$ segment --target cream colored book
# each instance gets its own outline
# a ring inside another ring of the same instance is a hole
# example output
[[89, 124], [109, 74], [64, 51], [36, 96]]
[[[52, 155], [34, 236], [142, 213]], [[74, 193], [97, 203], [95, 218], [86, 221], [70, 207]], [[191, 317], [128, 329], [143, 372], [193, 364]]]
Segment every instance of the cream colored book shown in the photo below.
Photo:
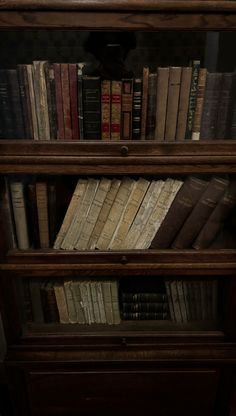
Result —
[[47, 183], [45, 182], [36, 182], [36, 195], [37, 207], [38, 221], [39, 231], [40, 247], [43, 248], [49, 248], [50, 244], [49, 233], [49, 226], [48, 205], [48, 196]]
[[115, 324], [119, 324], [121, 320], [120, 317], [119, 299], [118, 292], [118, 284], [117, 280], [112, 280], [111, 283], [110, 287], [111, 293], [112, 306], [113, 316], [113, 323]]
[[26, 65], [27, 75], [29, 90], [30, 104], [32, 117], [33, 133], [33, 139], [35, 140], [39, 140], [39, 135], [38, 122], [37, 115], [35, 98], [34, 83], [34, 77], [33, 66], [31, 65]]
[[106, 323], [106, 319], [105, 308], [103, 296], [102, 283], [102, 281], [96, 281], [95, 283], [97, 294], [98, 303], [100, 316], [100, 322], [102, 323]]
[[95, 249], [96, 245], [106, 221], [113, 203], [121, 183], [122, 182], [118, 179], [112, 179], [111, 182], [111, 186], [107, 194], [100, 212], [93, 230], [87, 246], [89, 250], [90, 249]]
[[74, 217], [71, 223], [67, 233], [60, 247], [67, 250], [73, 250], [79, 237], [89, 210], [93, 200], [96, 193], [97, 188], [99, 184], [99, 179], [89, 178], [87, 182], [87, 186], [82, 199], [74, 213]]
[[87, 216], [82, 229], [78, 240], [74, 248], [78, 250], [83, 250], [87, 249], [88, 243], [93, 230], [104, 202], [106, 195], [110, 188], [111, 184], [111, 180], [107, 178], [102, 178], [99, 184], [95, 195], [91, 205]]
[[136, 243], [141, 235], [156, 204], [160, 193], [165, 182], [161, 180], [157, 181], [153, 180], [150, 185], [135, 218], [122, 245], [123, 249], [132, 249], [136, 248]]
[[71, 284], [74, 302], [77, 316], [77, 323], [81, 324], [85, 324], [86, 323], [85, 319], [85, 315], [84, 310], [82, 304], [82, 299], [80, 289], [80, 282], [76, 280], [73, 280]]
[[93, 304], [92, 297], [90, 281], [86, 281], [85, 284], [86, 284], [87, 292], [88, 308], [89, 318], [89, 322], [90, 324], [95, 323], [95, 317]]
[[29, 241], [27, 221], [26, 213], [26, 209], [24, 195], [24, 188], [22, 182], [10, 182], [10, 191], [12, 203], [14, 217], [16, 232], [18, 247], [20, 249], [29, 249]]
[[65, 281], [64, 282], [64, 286], [65, 290], [66, 300], [68, 310], [69, 322], [73, 324], [76, 323], [77, 323], [77, 314], [74, 299], [73, 292], [72, 281], [71, 280], [67, 280]]
[[122, 244], [127, 234], [132, 223], [149, 186], [150, 182], [143, 178], [139, 178], [134, 187], [130, 195], [129, 199], [121, 217], [118, 225], [111, 241], [108, 248], [111, 249], [121, 249], [123, 248]]
[[54, 249], [60, 249], [63, 241], [66, 235], [71, 223], [73, 219], [78, 206], [80, 204], [86, 188], [87, 180], [88, 179], [79, 179], [69, 205], [64, 219], [54, 244]]
[[58, 282], [54, 284], [54, 290], [57, 304], [59, 315], [60, 323], [66, 324], [70, 322], [69, 319], [69, 317], [67, 305], [65, 290], [63, 282], [60, 283]]
[[111, 282], [109, 281], [102, 281], [102, 287], [105, 310], [106, 318], [106, 323], [109, 324], [109, 325], [114, 323], [113, 320], [112, 298], [111, 295]]
[[91, 317], [89, 307], [88, 289], [87, 285], [87, 281], [81, 281], [80, 280], [79, 285], [81, 296], [81, 304], [84, 311], [85, 319], [85, 323], [87, 324], [91, 324]]
[[96, 247], [101, 250], [107, 250], [112, 239], [114, 233], [116, 229], [118, 223], [127, 203], [132, 190], [136, 186], [136, 181], [132, 179], [125, 177], [122, 182], [117, 193], [116, 197], [110, 210], [109, 214], [97, 243]]
[[166, 215], [170, 206], [183, 183], [182, 181], [172, 179], [168, 178], [165, 182], [160, 193], [155, 206], [141, 235], [138, 240], [135, 247], [137, 249], [146, 249], [150, 246], [153, 239], [155, 235]]
[[90, 289], [92, 301], [94, 315], [95, 323], [99, 323], [100, 325], [101, 321], [100, 312], [98, 300], [98, 296], [96, 282], [94, 281], [90, 281]]

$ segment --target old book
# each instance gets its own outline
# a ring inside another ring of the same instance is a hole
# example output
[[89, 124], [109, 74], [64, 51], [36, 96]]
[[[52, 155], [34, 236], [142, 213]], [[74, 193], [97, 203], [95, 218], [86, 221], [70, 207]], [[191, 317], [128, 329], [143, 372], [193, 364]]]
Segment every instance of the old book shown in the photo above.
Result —
[[16, 69], [8, 69], [7, 72], [9, 89], [8, 90], [8, 94], [10, 95], [11, 109], [13, 121], [14, 131], [14, 137], [20, 139], [25, 138], [25, 131], [23, 115], [21, 98], [20, 93], [19, 83], [17, 71]]
[[169, 285], [170, 295], [172, 300], [173, 310], [174, 314], [175, 322], [180, 323], [184, 322], [183, 321], [183, 319], [180, 306], [180, 301], [177, 286], [177, 281], [175, 280], [171, 280], [166, 282], [167, 286]]
[[141, 140], [145, 140], [146, 136], [146, 122], [147, 116], [148, 96], [148, 92], [149, 72], [149, 67], [144, 67], [143, 70], [142, 90], [142, 102], [141, 121]]
[[122, 319], [125, 320], [165, 320], [169, 319], [169, 314], [166, 312], [143, 312], [123, 312], [122, 315]]
[[99, 308], [100, 320], [101, 323], [106, 323], [106, 319], [105, 308], [103, 294], [102, 286], [102, 282], [100, 281], [95, 281], [95, 285], [97, 293], [98, 304]]
[[61, 64], [57, 63], [54, 63], [53, 65], [55, 81], [55, 88], [56, 102], [57, 122], [57, 139], [62, 140], [66, 139], [65, 138], [65, 128], [64, 124], [63, 103], [62, 93], [61, 74]]
[[164, 183], [162, 180], [156, 181], [153, 180], [150, 185], [141, 204], [132, 224], [122, 244], [122, 249], [132, 249], [136, 248], [136, 244], [143, 231], [144, 231], [149, 218], [156, 204]]
[[78, 204], [68, 230], [64, 239], [61, 245], [61, 248], [67, 250], [73, 250], [80, 236], [84, 223], [97, 190], [99, 183], [99, 179], [89, 178], [87, 181], [86, 188], [81, 199]]
[[150, 184], [150, 182], [143, 178], [139, 178], [132, 190], [129, 199], [121, 216], [118, 224], [114, 233], [111, 241], [108, 247], [110, 249], [123, 249], [123, 243], [132, 224], [138, 210], [139, 209], [143, 199]]
[[101, 135], [101, 100], [100, 81], [100, 77], [83, 76], [83, 128], [84, 140], [95, 140], [100, 139]]
[[1, 182], [0, 204], [0, 225], [2, 232], [5, 237], [4, 242], [2, 241], [7, 249], [17, 248], [17, 244], [16, 233], [14, 218], [12, 203], [10, 192], [9, 180], [5, 177], [4, 179], [2, 176], [0, 184]]
[[181, 75], [182, 67], [169, 67], [169, 75], [168, 92], [167, 103], [166, 120], [165, 133], [164, 140], [171, 141], [175, 141], [177, 121], [178, 111], [179, 96], [180, 90]]
[[44, 280], [40, 279], [30, 279], [29, 287], [31, 299], [33, 317], [33, 321], [37, 323], [43, 323], [44, 321], [43, 307], [42, 303], [41, 294], [41, 286]]
[[189, 282], [185, 280], [182, 281], [184, 295], [184, 299], [186, 310], [187, 317], [187, 321], [191, 321], [192, 320], [190, 304], [191, 303], [190, 299], [189, 286], [188, 284]]
[[191, 82], [192, 74], [192, 67], [182, 67], [182, 70], [180, 88], [179, 99], [178, 114], [176, 130], [176, 141], [182, 141], [185, 139], [186, 129], [187, 119], [189, 100]]
[[167, 102], [168, 91], [169, 75], [169, 70], [168, 66], [167, 68], [158, 67], [157, 70], [157, 88], [156, 111], [156, 122], [155, 135], [155, 139], [159, 141], [164, 141], [165, 131], [166, 118]]
[[33, 66], [31, 65], [26, 65], [26, 68], [28, 79], [29, 94], [31, 107], [32, 122], [33, 132], [33, 139], [35, 140], [39, 140], [39, 131], [37, 114], [36, 105], [35, 95], [34, 82], [34, 75]]
[[56, 185], [53, 183], [48, 182], [47, 191], [48, 189], [48, 211], [49, 231], [49, 235], [50, 247], [52, 247], [56, 237], [57, 229], [57, 220], [56, 216], [57, 208], [57, 200]]
[[[89, 299], [90, 293], [88, 293], [88, 289], [90, 292], [90, 289], [86, 280], [83, 280], [79, 282], [81, 284], [79, 285], [81, 296], [81, 301], [82, 307], [84, 311], [85, 321], [86, 324], [90, 324], [94, 321], [92, 321], [91, 312], [91, 307], [89, 304]], [[91, 299], [90, 302], [91, 304]]]
[[21, 299], [22, 304], [23, 308], [22, 313], [23, 322], [33, 322], [33, 314], [31, 297], [30, 288], [30, 283], [29, 279], [22, 279], [17, 288], [19, 291], [18, 295]]
[[236, 181], [232, 180], [221, 198], [210, 215], [193, 244], [194, 249], [203, 249], [208, 248], [216, 236], [223, 226], [226, 219], [232, 210], [236, 205]]
[[121, 136], [121, 102], [122, 82], [120, 81], [112, 80], [111, 85], [111, 140], [120, 140]]
[[203, 320], [207, 320], [207, 287], [206, 283], [208, 283], [204, 280], [202, 280], [198, 283], [200, 284], [201, 300], [201, 312], [202, 318]]
[[216, 136], [216, 126], [218, 114], [218, 105], [220, 96], [222, 79], [222, 73], [209, 73], [208, 71], [207, 75], [205, 91], [202, 119], [201, 122], [200, 139], [214, 139]]
[[130, 195], [135, 185], [135, 180], [125, 177], [122, 181], [113, 203], [108, 215], [107, 219], [102, 230], [99, 238], [97, 242], [96, 247], [101, 250], [105, 250], [108, 248], [118, 224], [127, 203]]
[[30, 101], [29, 88], [27, 70], [26, 65], [22, 65], [18, 64], [17, 67], [19, 83], [21, 101], [22, 105], [22, 111], [24, 122], [25, 134], [25, 138], [28, 139], [33, 139], [33, 132], [32, 117], [32, 113]]
[[81, 324], [85, 324], [86, 323], [85, 314], [82, 301], [82, 297], [80, 287], [80, 282], [77, 280], [72, 280], [71, 282], [71, 286], [74, 302], [76, 312], [77, 320], [76, 318], [77, 323]]
[[169, 307], [167, 302], [163, 303], [163, 302], [156, 303], [158, 302], [142, 302], [134, 303], [136, 302], [131, 302], [125, 303], [127, 302], [122, 302], [122, 310], [125, 312], [165, 312], [169, 311]]
[[101, 83], [101, 132], [102, 140], [110, 140], [111, 136], [111, 80], [102, 80]]
[[92, 297], [90, 281], [86, 281], [85, 283], [87, 291], [87, 296], [88, 308], [89, 320], [89, 324], [92, 324], [96, 322], [95, 319], [94, 307]]
[[60, 249], [63, 241], [69, 229], [71, 223], [74, 217], [77, 207], [81, 202], [82, 197], [85, 191], [87, 183], [87, 179], [79, 179], [69, 205], [64, 219], [55, 241], [53, 248], [56, 249]]
[[170, 282], [169, 280], [165, 280], [165, 286], [168, 302], [170, 317], [170, 318], [172, 322], [175, 322], [175, 314], [174, 310], [173, 301], [171, 294]]
[[69, 69], [69, 65], [65, 63], [60, 64], [61, 74], [61, 78], [62, 98], [62, 102], [63, 112], [64, 122], [65, 140], [72, 140], [72, 130], [71, 109], [71, 103], [70, 90]]
[[97, 290], [97, 286], [95, 281], [90, 281], [90, 289], [92, 301], [94, 316], [94, 322], [100, 324], [101, 322], [100, 312], [99, 305], [98, 295]]
[[47, 91], [48, 113], [49, 117], [50, 133], [50, 139], [54, 141], [57, 137], [57, 115], [56, 102], [55, 81], [55, 77], [53, 64], [47, 63], [45, 66], [46, 92]]
[[203, 107], [205, 91], [207, 73], [207, 69], [205, 68], [200, 68], [199, 73], [197, 90], [196, 97], [196, 104], [193, 122], [192, 133], [192, 140], [199, 140], [200, 138], [201, 121], [202, 119]]
[[66, 280], [64, 281], [64, 285], [66, 300], [67, 305], [69, 320], [69, 322], [73, 324], [73, 323], [77, 323], [77, 313], [75, 303], [74, 295], [73, 291], [72, 280]]
[[182, 280], [176, 280], [176, 285], [178, 296], [179, 304], [182, 320], [183, 323], [186, 323], [188, 319], [187, 318], [187, 309], [185, 301], [184, 293], [183, 284]]
[[117, 193], [119, 189], [122, 180], [116, 179], [115, 178], [111, 180], [111, 185], [109, 190], [107, 193], [104, 201], [100, 211], [96, 222], [89, 240], [88, 245], [88, 249], [94, 249], [96, 246], [97, 242], [99, 238], [108, 216], [111, 208], [115, 199]]
[[145, 249], [149, 248], [153, 239], [155, 235], [166, 215], [177, 193], [181, 187], [183, 183], [182, 181], [169, 178], [164, 182], [164, 184], [157, 200], [157, 202], [148, 220], [144, 230], [143, 230], [142, 234], [138, 240], [135, 247], [137, 249]]
[[121, 298], [122, 302], [123, 302], [132, 303], [130, 302], [139, 303], [166, 303], [167, 301], [167, 294], [165, 293], [145, 292], [122, 292], [121, 294]]
[[39, 140], [50, 140], [50, 129], [47, 96], [46, 82], [45, 73], [45, 67], [49, 63], [46, 61], [33, 61], [34, 83], [36, 108], [38, 124]]
[[133, 90], [133, 79], [122, 79], [122, 85], [121, 106], [121, 139], [128, 140], [130, 140], [132, 136], [132, 112]]
[[114, 323], [113, 314], [112, 302], [111, 289], [111, 282], [109, 281], [103, 281], [101, 282], [102, 286], [103, 295], [105, 311], [106, 319], [106, 323], [110, 325]]
[[221, 88], [219, 100], [218, 105], [218, 112], [216, 124], [216, 129], [215, 138], [218, 139], [230, 138], [230, 129], [233, 103], [235, 94], [235, 83], [236, 81], [235, 76], [235, 72], [231, 72], [229, 73], [223, 73], [222, 76]]
[[13, 113], [11, 107], [11, 103], [9, 91], [9, 85], [8, 81], [7, 70], [3, 69], [0, 69], [0, 106], [1, 124], [0, 129], [1, 133], [1, 137], [7, 139], [11, 139], [15, 137], [15, 134], [13, 118]]
[[38, 217], [39, 231], [40, 247], [43, 248], [50, 248], [49, 227], [48, 206], [48, 202], [47, 183], [45, 182], [36, 182], [36, 193], [37, 207]]
[[65, 290], [63, 282], [55, 282], [54, 285], [54, 290], [57, 304], [59, 316], [60, 323], [65, 324], [69, 323], [69, 317], [67, 305]]
[[75, 249], [80, 250], [84, 250], [88, 248], [88, 243], [97, 220], [105, 199], [111, 185], [111, 180], [107, 178], [101, 178], [99, 183], [93, 200], [89, 208], [89, 210], [85, 220], [75, 247]]
[[111, 296], [112, 307], [113, 317], [113, 324], [119, 324], [121, 320], [120, 317], [119, 299], [118, 290], [118, 284], [117, 280], [112, 280], [110, 284]]
[[148, 87], [148, 102], [147, 107], [146, 128], [146, 134], [145, 139], [148, 140], [153, 140], [155, 137], [156, 114], [156, 104], [157, 84], [157, 74], [155, 73], [151, 73], [149, 74]]
[[59, 322], [59, 315], [57, 303], [54, 288], [54, 283], [53, 281], [49, 281], [47, 282], [42, 284], [40, 289], [42, 302], [43, 312], [44, 318], [44, 322], [47, 323]]
[[29, 244], [28, 227], [26, 213], [26, 206], [24, 192], [24, 186], [22, 182], [15, 181], [17, 182], [10, 182], [10, 188], [11, 198], [13, 210], [14, 218], [18, 248], [21, 249], [29, 249]]
[[79, 62], [77, 65], [77, 71], [78, 91], [78, 110], [79, 130], [79, 136], [82, 141], [84, 138], [84, 123], [83, 118], [84, 120], [83, 107], [83, 75], [85, 74], [87, 65], [89, 65], [85, 62]]
[[141, 121], [142, 101], [142, 79], [140, 78], [135, 78], [133, 81], [133, 100], [132, 121], [132, 139], [135, 140], [139, 140], [141, 136]]
[[191, 247], [197, 236], [201, 230], [207, 220], [214, 209], [219, 200], [223, 195], [228, 185], [228, 180], [223, 179], [219, 177], [213, 177], [210, 181], [206, 189], [193, 209], [190, 214], [187, 218], [172, 244], [172, 247], [180, 249], [187, 248]]
[[185, 138], [187, 139], [191, 139], [192, 135], [192, 131], [194, 118], [196, 104], [197, 94], [198, 79], [200, 67], [200, 61], [198, 60], [193, 60], [192, 65], [192, 76], [191, 81], [189, 98], [188, 111], [187, 117], [186, 134]]
[[40, 248], [39, 232], [38, 217], [37, 205], [36, 192], [36, 187], [35, 183], [31, 183], [27, 185], [26, 192], [27, 215], [27, 219], [30, 232], [30, 244], [36, 249]]
[[78, 98], [77, 71], [77, 65], [75, 64], [70, 63], [69, 65], [68, 63], [69, 79], [69, 86], [70, 98], [71, 114], [71, 118], [72, 138], [74, 140], [78, 140], [79, 138], [78, 109]]
[[190, 213], [202, 194], [206, 188], [207, 182], [203, 180], [196, 177], [190, 176], [184, 181], [183, 185], [180, 189], [175, 198], [168, 211], [166, 216], [156, 234], [151, 244], [151, 248], [158, 249], [164, 249], [169, 247], [173, 241], [176, 235], [181, 228], [184, 222]]

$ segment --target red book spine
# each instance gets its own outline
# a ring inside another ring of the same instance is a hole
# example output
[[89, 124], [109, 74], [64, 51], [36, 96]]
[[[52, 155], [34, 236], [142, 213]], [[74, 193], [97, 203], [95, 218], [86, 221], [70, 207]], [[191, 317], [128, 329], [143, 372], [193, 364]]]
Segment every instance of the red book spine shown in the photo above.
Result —
[[62, 92], [63, 112], [64, 118], [65, 138], [67, 140], [72, 140], [72, 126], [71, 119], [70, 98], [69, 77], [68, 64], [61, 64], [61, 78]]
[[65, 139], [64, 122], [63, 108], [62, 97], [61, 77], [61, 73], [60, 64], [55, 63], [54, 65], [53, 63], [54, 70], [55, 84], [56, 102], [57, 122], [57, 127], [58, 125], [57, 132], [57, 139], [63, 140]]
[[101, 84], [101, 124], [102, 140], [108, 140], [110, 139], [111, 127], [110, 111], [111, 107], [111, 81], [109, 80], [103, 80]]
[[122, 85], [121, 81], [112, 81], [112, 93], [111, 120], [111, 140], [120, 140], [121, 120], [121, 85]]
[[78, 90], [77, 81], [77, 65], [75, 64], [69, 64], [69, 83], [70, 89], [71, 113], [72, 133], [72, 139], [75, 140], [79, 140], [79, 134], [78, 115], [78, 109], [77, 88]]

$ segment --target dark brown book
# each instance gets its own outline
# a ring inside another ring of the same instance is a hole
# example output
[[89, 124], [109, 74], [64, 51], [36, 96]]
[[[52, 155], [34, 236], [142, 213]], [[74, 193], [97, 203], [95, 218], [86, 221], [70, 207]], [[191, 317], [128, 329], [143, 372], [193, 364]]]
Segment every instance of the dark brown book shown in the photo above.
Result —
[[123, 312], [138, 312], [142, 313], [143, 312], [161, 312], [165, 312], [169, 311], [168, 302], [142, 302], [123, 302], [122, 304], [122, 308]]
[[217, 117], [215, 138], [218, 139], [230, 138], [230, 120], [232, 109], [233, 101], [235, 93], [234, 91], [235, 87], [235, 72], [229, 73], [222, 73], [222, 79], [220, 95], [218, 105], [218, 112]]
[[184, 222], [201, 196], [205, 190], [207, 186], [207, 182], [201, 179], [190, 176], [187, 178], [177, 194], [167, 214], [158, 231], [151, 244], [151, 248], [156, 249], [164, 249], [169, 247], [173, 241], [176, 235], [179, 231], [184, 223]]
[[194, 249], [201, 249], [208, 248], [218, 233], [223, 227], [225, 221], [233, 209], [236, 205], [236, 180], [232, 180], [229, 185], [224, 194], [218, 203], [208, 219], [206, 223], [201, 230], [198, 236], [193, 245]]
[[66, 139], [65, 138], [64, 120], [63, 107], [62, 90], [61, 79], [61, 73], [60, 64], [54, 62], [53, 66], [54, 70], [55, 82], [55, 89], [56, 101], [57, 121], [57, 139], [62, 140]]
[[11, 101], [9, 91], [9, 85], [7, 73], [7, 70], [3, 69], [0, 69], [0, 103], [1, 125], [1, 132], [2, 138], [8, 139], [12, 139], [15, 138], [14, 120], [13, 116], [13, 112], [11, 106]]
[[222, 73], [207, 73], [203, 110], [200, 133], [200, 139], [215, 139], [217, 135], [216, 129], [218, 113], [218, 106], [220, 97], [222, 77]]
[[70, 92], [69, 75], [69, 71], [68, 64], [62, 63], [61, 66], [61, 78], [62, 94], [63, 112], [64, 120], [65, 140], [72, 140], [72, 131], [71, 110]]
[[48, 209], [49, 229], [49, 234], [50, 246], [53, 246], [54, 242], [56, 238], [57, 228], [57, 217], [56, 212], [57, 214], [56, 195], [56, 187], [54, 184], [48, 183]]
[[[22, 110], [22, 114], [24, 126], [25, 139], [31, 139], [33, 138], [32, 125], [32, 121], [31, 110], [30, 110], [28, 105], [29, 99], [29, 91], [27, 91], [28, 87], [28, 79], [27, 75], [25, 78], [25, 70], [24, 65], [17, 65], [17, 69], [19, 86], [20, 97]], [[27, 96], [28, 93], [28, 98]]]
[[50, 139], [54, 141], [57, 137], [57, 118], [56, 101], [55, 82], [55, 78], [54, 69], [52, 64], [47, 63], [45, 66], [45, 76], [47, 93], [48, 111], [49, 118], [50, 134]]
[[48, 202], [47, 183], [45, 182], [36, 182], [36, 197], [37, 205], [38, 221], [39, 231], [40, 247], [43, 248], [49, 248], [50, 244], [49, 233], [49, 228], [48, 207]]
[[42, 306], [43, 310], [44, 319], [45, 323], [59, 322], [59, 314], [56, 299], [53, 283], [52, 281], [42, 284], [40, 291], [41, 291]]
[[181, 75], [182, 67], [170, 67], [169, 72], [168, 94], [167, 101], [166, 123], [164, 141], [175, 141], [177, 121], [178, 111], [179, 95], [180, 89]]
[[200, 133], [201, 123], [203, 108], [204, 99], [206, 82], [207, 73], [207, 69], [205, 68], [200, 68], [199, 73], [196, 100], [196, 104], [193, 123], [192, 132], [192, 140], [199, 140], [200, 138]]
[[8, 93], [10, 94], [11, 102], [11, 106], [12, 110], [14, 127], [15, 133], [15, 138], [23, 139], [25, 136], [24, 122], [23, 119], [22, 108], [20, 94], [19, 84], [17, 70], [15, 69], [10, 69], [7, 71], [9, 87]]
[[176, 132], [176, 140], [179, 141], [183, 141], [185, 138], [188, 109], [189, 101], [190, 88], [192, 75], [192, 67], [182, 67], [180, 90], [179, 100], [178, 113]]
[[141, 122], [141, 140], [145, 140], [146, 136], [146, 120], [147, 116], [148, 96], [148, 89], [149, 73], [149, 69], [148, 67], [144, 67], [143, 70], [142, 89], [142, 103]]
[[79, 140], [79, 127], [78, 120], [79, 122], [78, 115], [78, 96], [77, 92], [78, 92], [77, 71], [77, 65], [75, 64], [69, 64], [69, 85], [70, 93], [71, 113], [72, 134], [72, 139], [75, 140]]
[[131, 79], [122, 79], [122, 85], [121, 106], [121, 139], [128, 140], [130, 140], [132, 136], [132, 111], [133, 89], [133, 80]]
[[135, 140], [139, 140], [141, 135], [141, 121], [142, 101], [142, 79], [140, 78], [136, 78], [134, 79], [133, 88], [133, 101], [132, 122], [132, 139]]
[[228, 180], [216, 177], [213, 177], [210, 181], [205, 191], [202, 195], [197, 203], [184, 223], [181, 229], [177, 235], [172, 245], [173, 248], [182, 249], [191, 247], [195, 240], [205, 223], [208, 219], [215, 207], [218, 202], [223, 195], [229, 183]]
[[166, 116], [167, 102], [168, 91], [169, 75], [169, 68], [164, 68], [158, 67], [157, 70], [157, 88], [156, 111], [156, 118], [155, 139], [158, 141], [164, 141], [165, 131]]
[[39, 234], [38, 215], [37, 207], [36, 192], [36, 187], [35, 183], [31, 183], [33, 184], [28, 184], [27, 189], [26, 201], [27, 207], [27, 214], [29, 229], [30, 230], [29, 235], [31, 246], [32, 246], [36, 249], [40, 248]]
[[129, 292], [125, 292], [121, 293], [121, 300], [124, 302], [149, 302], [147, 303], [154, 302], [160, 302], [160, 303], [168, 301], [167, 300], [167, 296], [165, 293], [139, 292], [141, 293]]
[[156, 107], [157, 79], [157, 74], [155, 73], [151, 73], [150, 75], [149, 73], [148, 88], [148, 99], [147, 108], [146, 129], [146, 140], [153, 140], [155, 137], [156, 112]]
[[125, 320], [165, 320], [169, 319], [169, 313], [167, 312], [123, 312], [122, 315], [122, 319]]
[[96, 140], [101, 138], [101, 102], [100, 81], [100, 77], [84, 76], [83, 79], [83, 116], [84, 138], [86, 140]]

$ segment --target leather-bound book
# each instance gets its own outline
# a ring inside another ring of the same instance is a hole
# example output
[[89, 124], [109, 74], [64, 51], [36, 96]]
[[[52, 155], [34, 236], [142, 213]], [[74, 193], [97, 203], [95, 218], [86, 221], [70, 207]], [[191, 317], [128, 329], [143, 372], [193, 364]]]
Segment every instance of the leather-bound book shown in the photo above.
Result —
[[194, 118], [196, 103], [197, 93], [198, 79], [200, 67], [200, 61], [195, 59], [192, 63], [192, 76], [190, 90], [189, 99], [188, 112], [187, 119], [186, 134], [185, 138], [187, 139], [191, 139], [192, 135], [192, 131]]
[[50, 133], [50, 139], [55, 140], [57, 137], [57, 116], [56, 103], [55, 82], [55, 77], [53, 65], [48, 63], [45, 66], [45, 71], [46, 87], [47, 91], [48, 113], [49, 117]]
[[205, 191], [202, 195], [185, 222], [176, 237], [172, 245], [172, 248], [182, 249], [191, 247], [196, 238], [218, 202], [223, 195], [230, 181], [217, 177], [213, 177], [210, 181]]
[[195, 177], [190, 176], [185, 180], [183, 185], [180, 189], [175, 198], [164, 220], [156, 234], [151, 244], [151, 248], [156, 249], [164, 249], [169, 247], [186, 219], [199, 199], [202, 194], [205, 190], [207, 186], [207, 182]]
[[75, 64], [70, 64], [68, 65], [69, 71], [69, 86], [70, 94], [71, 114], [72, 135], [72, 140], [77, 140], [79, 139], [78, 108], [78, 93], [77, 95], [78, 90], [77, 69], [77, 65]]
[[38, 219], [39, 227], [40, 247], [43, 248], [49, 248], [50, 244], [49, 233], [49, 227], [48, 206], [48, 205], [47, 182], [37, 182], [36, 185], [36, 193], [37, 207]]
[[233, 103], [235, 92], [235, 81], [236, 81], [234, 72], [228, 73], [222, 73], [222, 80], [220, 96], [218, 106], [218, 114], [217, 118], [215, 138], [218, 139], [230, 138], [230, 130], [232, 110]]
[[131, 79], [122, 79], [122, 93], [121, 100], [122, 98], [121, 105], [121, 139], [128, 140], [130, 140], [132, 136], [132, 111], [133, 89], [133, 80]]
[[64, 118], [63, 111], [62, 87], [61, 82], [61, 64], [57, 63], [54, 63], [53, 66], [54, 70], [55, 82], [55, 89], [56, 101], [57, 121], [57, 139], [62, 140], [66, 139], [65, 138]]
[[192, 134], [192, 140], [199, 140], [200, 138], [200, 133], [201, 123], [203, 108], [204, 99], [206, 82], [207, 72], [206, 68], [200, 68], [199, 73], [197, 90], [196, 105], [193, 123]]
[[169, 313], [167, 312], [122, 312], [122, 319], [125, 320], [165, 320], [169, 319]]
[[139, 140], [141, 135], [141, 121], [142, 101], [142, 79], [140, 78], [135, 78], [133, 82], [133, 101], [132, 122], [132, 139], [135, 140]]
[[218, 114], [218, 108], [221, 90], [222, 77], [222, 73], [207, 73], [204, 102], [203, 107], [203, 111], [201, 123], [200, 139], [215, 139], [217, 135], [216, 129]]
[[48, 109], [47, 92], [46, 84], [45, 69], [48, 65], [48, 61], [33, 61], [33, 75], [35, 94], [35, 99], [37, 116], [38, 124], [39, 140], [50, 140], [50, 129]]
[[22, 182], [15, 181], [10, 183], [10, 191], [13, 210], [14, 219], [18, 246], [19, 249], [24, 249], [24, 250], [29, 248], [29, 235], [28, 228], [26, 211], [26, 207], [24, 191], [24, 187]]
[[83, 79], [83, 115], [84, 137], [85, 140], [96, 140], [101, 138], [101, 102], [100, 81], [100, 77], [84, 76]]
[[149, 73], [148, 90], [148, 102], [147, 109], [146, 130], [146, 140], [153, 140], [155, 137], [156, 112], [156, 100], [157, 86], [156, 88], [157, 80], [157, 74], [155, 73], [151, 73], [150, 75]]
[[57, 303], [54, 289], [53, 282], [51, 281], [44, 284], [43, 283], [40, 290], [41, 292], [42, 306], [43, 308], [44, 322], [47, 323], [59, 322], [59, 315]]
[[29, 107], [29, 97], [28, 82], [27, 73], [25, 77], [25, 74], [26, 70], [25, 65], [17, 65], [17, 70], [19, 86], [20, 96], [22, 110], [22, 114], [24, 126], [25, 139], [32, 139], [33, 137], [32, 124], [32, 119], [31, 110]]
[[139, 303], [146, 303], [144, 302], [153, 303], [166, 303], [167, 301], [167, 296], [165, 293], [145, 292], [122, 292], [121, 294], [121, 298], [122, 302], [132, 303], [130, 302]]
[[121, 136], [121, 96], [122, 82], [113, 80], [111, 84], [111, 140], [120, 140]]
[[13, 112], [12, 112], [10, 96], [9, 91], [9, 85], [8, 81], [7, 70], [3, 69], [0, 69], [0, 106], [1, 124], [0, 129], [2, 138], [9, 139], [15, 138], [15, 132], [13, 118]]
[[68, 64], [62, 63], [61, 66], [61, 76], [62, 94], [63, 112], [64, 120], [65, 140], [72, 140], [72, 132], [71, 111], [71, 103], [70, 92], [69, 75], [69, 71]]
[[13, 122], [15, 133], [15, 138], [24, 139], [25, 137], [25, 132], [23, 116], [21, 101], [19, 85], [17, 70], [15, 69], [9, 69], [7, 72], [9, 88], [9, 92], [11, 101], [11, 109], [13, 117]]
[[123, 302], [122, 304], [122, 308], [124, 312], [165, 312], [169, 310], [168, 303], [166, 302]]
[[39, 129], [37, 116], [36, 105], [35, 95], [34, 80], [34, 75], [33, 66], [31, 65], [27, 65], [25, 66], [27, 75], [28, 83], [28, 87], [30, 104], [32, 123], [33, 139], [35, 140], [39, 140]]
[[30, 241], [33, 247], [36, 249], [40, 248], [39, 234], [38, 217], [37, 207], [36, 192], [36, 187], [35, 183], [29, 183], [27, 187], [27, 196], [26, 200], [27, 204], [27, 216], [29, 227], [30, 233], [29, 238], [30, 236]]
[[164, 68], [158, 67], [157, 70], [157, 88], [156, 111], [156, 120], [155, 135], [155, 139], [159, 141], [163, 141], [164, 140], [165, 130], [166, 116], [167, 102], [168, 91], [169, 75], [169, 68]]
[[178, 111], [178, 115], [176, 131], [176, 140], [179, 141], [183, 141], [185, 138], [188, 109], [189, 99], [190, 89], [192, 74], [192, 67], [182, 67], [181, 81], [180, 88], [179, 102]]
[[110, 140], [111, 136], [111, 80], [102, 80], [101, 85], [101, 132], [102, 140]]
[[216, 236], [223, 226], [225, 221], [233, 209], [236, 205], [236, 180], [232, 180], [229, 185], [224, 194], [220, 200], [211, 214], [203, 228], [201, 230], [198, 236], [193, 245], [194, 249], [201, 249], [208, 248], [213, 241]]
[[167, 103], [166, 124], [165, 131], [165, 135], [164, 140], [171, 141], [175, 141], [177, 121], [178, 112], [179, 96], [180, 89], [181, 75], [182, 67], [170, 67], [169, 72], [168, 94]]
[[148, 92], [149, 72], [149, 67], [144, 67], [143, 70], [142, 90], [142, 102], [141, 121], [141, 140], [145, 140], [146, 136], [146, 122], [147, 116], [148, 96]]

